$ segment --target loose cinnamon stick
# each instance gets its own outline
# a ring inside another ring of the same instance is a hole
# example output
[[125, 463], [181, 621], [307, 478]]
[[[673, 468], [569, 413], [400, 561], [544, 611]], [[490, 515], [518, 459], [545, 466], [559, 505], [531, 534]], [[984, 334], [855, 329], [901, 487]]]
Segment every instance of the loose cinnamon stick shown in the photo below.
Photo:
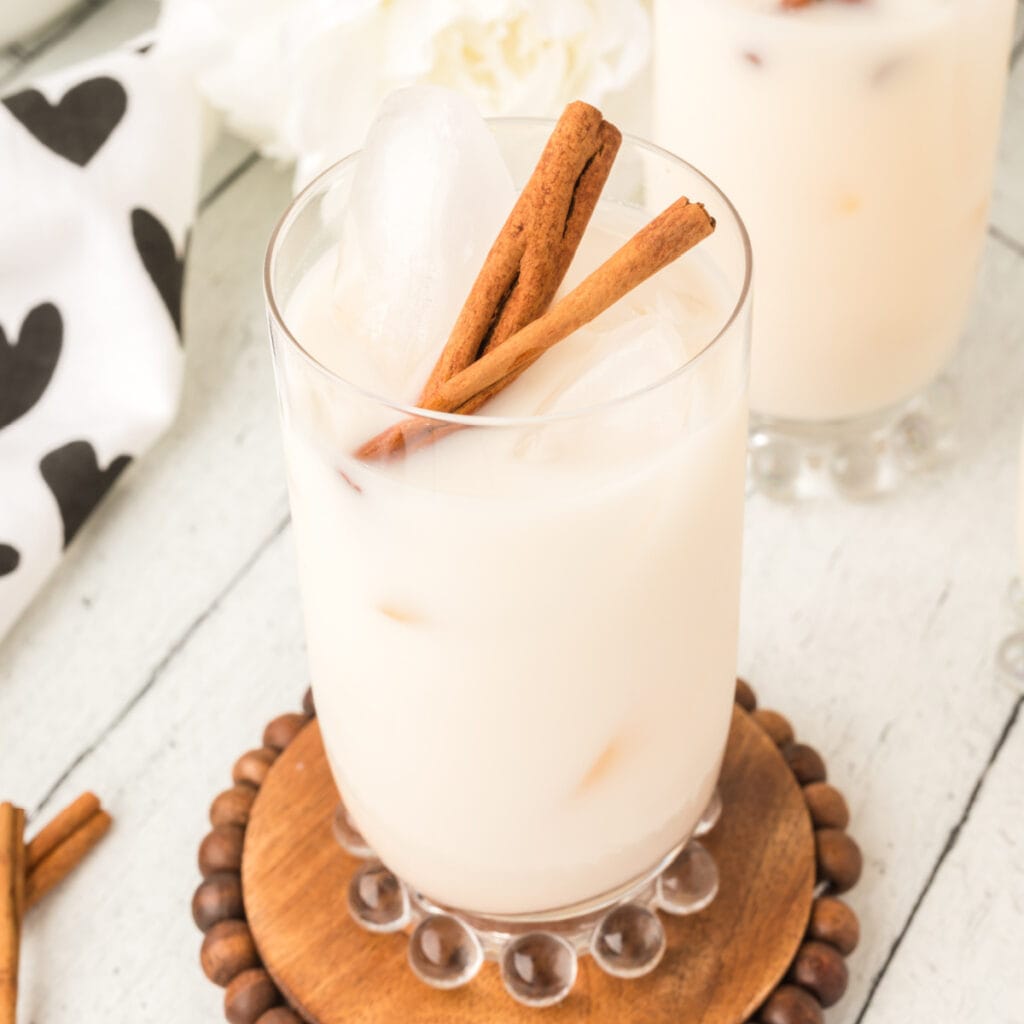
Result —
[[65, 808], [51, 821], [26, 845], [26, 869], [30, 874], [40, 862], [84, 824], [100, 809], [99, 799], [92, 792], [86, 792], [77, 798], [72, 804]]
[[21, 925], [25, 902], [25, 880], [24, 811], [6, 802], [0, 805], [0, 1024], [15, 1024], [17, 1004]]
[[419, 404], [425, 406], [443, 383], [474, 361], [482, 352], [495, 348], [547, 309], [566, 273], [605, 184], [621, 142], [621, 132], [603, 119], [599, 110], [583, 102], [573, 102], [563, 111], [534, 171], [487, 256], [447, 342], [423, 390]]
[[[681, 198], [637, 233], [592, 274], [544, 314], [440, 385], [424, 407], [430, 410], [463, 414], [470, 414], [514, 380], [549, 348], [598, 316], [634, 288], [714, 232], [715, 221], [700, 204]], [[453, 427], [412, 416], [371, 439], [356, 454], [363, 459], [381, 458], [425, 446]]]
[[55, 887], [66, 878], [107, 832], [112, 822], [111, 816], [103, 810], [98, 810], [41, 860], [28, 876], [25, 886], [25, 908], [30, 909]]

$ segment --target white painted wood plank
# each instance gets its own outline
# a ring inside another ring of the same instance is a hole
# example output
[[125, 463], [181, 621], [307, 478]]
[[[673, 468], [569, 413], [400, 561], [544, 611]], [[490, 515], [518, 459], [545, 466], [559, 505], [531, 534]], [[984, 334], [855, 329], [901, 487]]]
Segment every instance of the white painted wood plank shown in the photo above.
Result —
[[[0, 51], [0, 83], [11, 76], [13, 69], [19, 64], [21, 59], [17, 53], [9, 48]], [[0, 89], [4, 89], [1, 84]]]
[[[790, 508], [755, 497], [749, 508], [740, 664], [767, 704], [788, 713], [801, 735], [824, 754], [834, 781], [849, 795], [854, 833], [865, 851], [865, 873], [851, 900], [861, 916], [865, 941], [852, 960], [850, 994], [829, 1018], [835, 1024], [855, 1021], [870, 983], [907, 918], [1002, 729], [1016, 695], [993, 667], [993, 653], [1009, 625], [1001, 603], [1015, 567], [1013, 522], [1016, 496], [1016, 459], [1024, 406], [1024, 334], [1019, 297], [1024, 291], [1024, 260], [993, 238], [988, 245], [977, 307], [956, 368], [964, 401], [962, 454], [953, 467], [880, 504]], [[890, 970], [902, 971], [901, 955]]]
[[303, 688], [303, 656], [290, 536], [278, 537], [242, 580], [232, 600], [212, 613], [160, 680], [149, 698], [137, 706], [59, 794], [58, 805], [68, 802], [84, 785], [95, 787], [115, 815], [115, 827], [86, 864], [26, 920], [20, 1019], [48, 1024], [106, 1022], [160, 1024], [173, 1021], [197, 1024], [223, 1022], [222, 992], [204, 979], [197, 962], [201, 937], [191, 920], [189, 902], [199, 878], [196, 862], [197, 843], [209, 827], [206, 816], [211, 797], [229, 785], [232, 759], [259, 742], [264, 724], [281, 711], [298, 710]]
[[[208, 201], [211, 193], [223, 189], [232, 176], [257, 158], [250, 143], [227, 131], [220, 131], [205, 158], [201, 172], [200, 195], [205, 197], [200, 206]], [[290, 176], [290, 171], [285, 170], [284, 177]]]
[[[100, 54], [117, 46], [154, 26], [159, 7], [156, 0], [109, 0], [101, 5], [89, 5], [70, 14], [75, 29], [66, 35], [62, 23], [58, 22], [37, 44], [29, 48], [29, 59], [18, 62], [11, 77], [6, 81], [0, 75], [0, 89], [5, 93], [13, 90], [34, 77]], [[50, 36], [57, 38], [57, 42], [51, 44]]]
[[1010, 76], [999, 159], [999, 170], [994, 191], [991, 220], [995, 227], [1024, 247], [1024, 56], [1016, 61]]
[[34, 808], [68, 763], [90, 744], [141, 687], [171, 647], [286, 515], [286, 500], [260, 286], [263, 253], [272, 223], [289, 198], [288, 177], [265, 164], [254, 168], [206, 212], [196, 229], [186, 292], [185, 317], [188, 357], [183, 410], [169, 436], [146, 458], [130, 468], [68, 554], [65, 565], [0, 649], [0, 773], [6, 795]]
[[1024, 720], [1018, 720], [987, 778], [965, 827], [930, 890], [897, 956], [902, 969], [886, 975], [873, 1000], [870, 1019], [877, 1021], [974, 1021], [989, 1024], [1021, 1024], [1024, 1020], [1024, 785]]
[[[1, 53], [16, 65], [41, 52], [63, 37], [72, 33], [84, 19], [89, 17], [108, 0], [77, 0], [30, 32], [25, 33], [19, 37], [11, 37]], [[44, 4], [44, 9], [58, 9], [62, 6], [59, 0], [51, 0], [49, 4]], [[6, 18], [0, 17], [6, 31], [10, 31], [10, 21]], [[16, 20], [16, 24], [23, 25], [25, 20], [19, 16]]]

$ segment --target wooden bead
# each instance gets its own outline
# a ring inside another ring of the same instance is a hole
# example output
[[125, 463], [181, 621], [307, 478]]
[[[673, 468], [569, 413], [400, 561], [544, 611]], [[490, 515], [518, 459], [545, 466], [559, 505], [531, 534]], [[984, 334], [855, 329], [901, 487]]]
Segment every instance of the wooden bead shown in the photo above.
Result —
[[839, 790], [824, 782], [814, 782], [804, 787], [803, 793], [815, 828], [829, 828], [844, 829], [849, 825], [850, 815], [845, 799]]
[[837, 899], [829, 897], [820, 897], [813, 904], [807, 935], [811, 938], [832, 944], [844, 957], [850, 955], [857, 947], [860, 934], [859, 923], [855, 913], [848, 905]]
[[782, 749], [783, 756], [797, 780], [802, 785], [823, 782], [827, 776], [826, 767], [822, 758], [815, 749], [805, 744], [793, 742], [785, 745]]
[[764, 709], [752, 711], [751, 717], [769, 736], [777, 746], [781, 747], [794, 741], [794, 732], [788, 720], [783, 716], [775, 711]]
[[192, 912], [194, 920], [201, 931], [206, 932], [217, 922], [231, 918], [239, 918], [244, 916], [241, 882], [238, 873], [220, 872], [209, 876], [197, 889], [192, 900]]
[[735, 700], [746, 712], [752, 712], [756, 709], [757, 703], [756, 696], [750, 685], [743, 678], [737, 678], [736, 683]]
[[837, 949], [828, 944], [812, 940], [803, 944], [795, 957], [790, 973], [791, 978], [799, 984], [810, 991], [825, 1008], [835, 1005], [845, 993], [848, 983], [848, 971], [842, 956]]
[[211, 805], [209, 818], [213, 826], [233, 825], [244, 828], [248, 822], [252, 805], [256, 795], [256, 790], [247, 785], [237, 785], [223, 792], [216, 797]]
[[306, 723], [306, 719], [302, 714], [294, 713], [287, 713], [276, 718], [269, 723], [264, 731], [263, 740], [264, 745], [275, 749], [279, 751], [285, 749]]
[[221, 871], [236, 872], [240, 871], [244, 838], [244, 831], [236, 825], [222, 825], [213, 829], [203, 840], [199, 849], [198, 860], [199, 870], [204, 878]]
[[316, 712], [315, 708], [315, 704], [311, 687], [307, 688], [303, 696], [302, 703], [303, 710], [306, 716], [311, 717], [315, 716]]
[[257, 1024], [302, 1024], [302, 1019], [293, 1011], [286, 1007], [281, 1006], [271, 1009], [265, 1013], [258, 1019]]
[[280, 1001], [280, 996], [272, 980], [263, 968], [251, 968], [236, 976], [228, 986], [225, 995], [225, 1014], [230, 1024], [256, 1024], [259, 1018]]
[[815, 832], [815, 842], [819, 876], [831, 883], [836, 892], [841, 893], [853, 887], [859, 879], [862, 871], [862, 856], [858, 844], [846, 833], [837, 829], [821, 829]]
[[779, 987], [769, 998], [759, 1012], [758, 1016], [762, 1024], [824, 1024], [824, 1015], [821, 1005], [812, 995], [800, 987], [786, 984]]
[[202, 944], [200, 958], [202, 969], [211, 982], [224, 988], [243, 971], [259, 965], [260, 961], [251, 933], [245, 921], [237, 919], [225, 919], [214, 924], [206, 934]]
[[232, 779], [237, 784], [246, 784], [259, 789], [277, 756], [277, 751], [269, 747], [264, 747], [251, 750], [242, 755], [236, 762], [232, 771]]

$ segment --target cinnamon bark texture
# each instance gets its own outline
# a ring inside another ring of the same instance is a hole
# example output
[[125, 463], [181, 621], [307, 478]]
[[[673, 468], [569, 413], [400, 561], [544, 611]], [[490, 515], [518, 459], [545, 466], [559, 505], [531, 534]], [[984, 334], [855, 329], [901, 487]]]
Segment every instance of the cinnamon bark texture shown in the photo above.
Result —
[[111, 816], [103, 810], [98, 810], [77, 827], [71, 829], [59, 843], [33, 867], [27, 878], [25, 885], [25, 908], [30, 909], [70, 874], [108, 831], [112, 822]]
[[[664, 268], [712, 233], [716, 223], [701, 205], [681, 198], [637, 233], [593, 273], [545, 313], [502, 342], [494, 346], [438, 386], [423, 404], [424, 409], [457, 414], [471, 414], [514, 380], [551, 347], [585, 325], [659, 270]], [[451, 424], [440, 424], [412, 416], [369, 440], [356, 454], [363, 459], [390, 457], [420, 448], [453, 429]]]
[[31, 873], [45, 857], [51, 853], [100, 810], [100, 802], [94, 793], [86, 792], [58, 814], [53, 820], [43, 827], [35, 837], [26, 846], [26, 870]]
[[485, 352], [498, 346], [547, 309], [568, 269], [605, 184], [621, 142], [621, 132], [603, 119], [599, 110], [583, 102], [573, 102], [563, 112], [534, 171], [492, 247], [422, 393], [419, 404], [426, 407], [441, 386]]
[[24, 908], [25, 852], [23, 833], [25, 818], [23, 810], [7, 802], [0, 804], [0, 1024], [15, 1024], [17, 1004], [21, 925]]

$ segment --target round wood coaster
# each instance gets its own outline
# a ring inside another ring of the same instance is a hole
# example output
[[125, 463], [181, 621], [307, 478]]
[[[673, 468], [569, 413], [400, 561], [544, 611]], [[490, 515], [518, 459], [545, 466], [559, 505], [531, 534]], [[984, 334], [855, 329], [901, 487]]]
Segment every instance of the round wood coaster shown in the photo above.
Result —
[[[715, 857], [720, 875], [719, 893], [708, 909], [687, 918], [662, 915], [669, 946], [660, 967], [642, 979], [623, 981], [602, 973], [588, 956], [581, 959], [578, 981], [566, 1001], [543, 1012], [545, 1021], [741, 1024], [755, 1014], [762, 1024], [815, 1024], [846, 989], [845, 957], [857, 943], [857, 919], [845, 904], [829, 896], [813, 899], [816, 878], [838, 893], [854, 885], [860, 872], [860, 852], [844, 830], [849, 816], [842, 795], [825, 782], [825, 766], [814, 749], [795, 742], [789, 723], [773, 711], [756, 711], [752, 692], [741, 682], [720, 782], [723, 811], [717, 827], [702, 840]], [[315, 718], [295, 714], [275, 719], [265, 731], [263, 749], [247, 752], [234, 766], [234, 787], [218, 796], [211, 807], [212, 830], [199, 850], [203, 881], [193, 901], [193, 915], [205, 934], [201, 965], [212, 981], [227, 986], [225, 1012], [231, 1024], [286, 1024], [302, 1019], [315, 1024], [472, 1024], [487, 1021], [534, 1024], [537, 1011], [517, 1005], [503, 989], [496, 965], [489, 962], [469, 985], [447, 993], [427, 987], [408, 969], [405, 935], [370, 935], [348, 918], [347, 883], [360, 863], [342, 851], [332, 835], [331, 820], [338, 800]]]

